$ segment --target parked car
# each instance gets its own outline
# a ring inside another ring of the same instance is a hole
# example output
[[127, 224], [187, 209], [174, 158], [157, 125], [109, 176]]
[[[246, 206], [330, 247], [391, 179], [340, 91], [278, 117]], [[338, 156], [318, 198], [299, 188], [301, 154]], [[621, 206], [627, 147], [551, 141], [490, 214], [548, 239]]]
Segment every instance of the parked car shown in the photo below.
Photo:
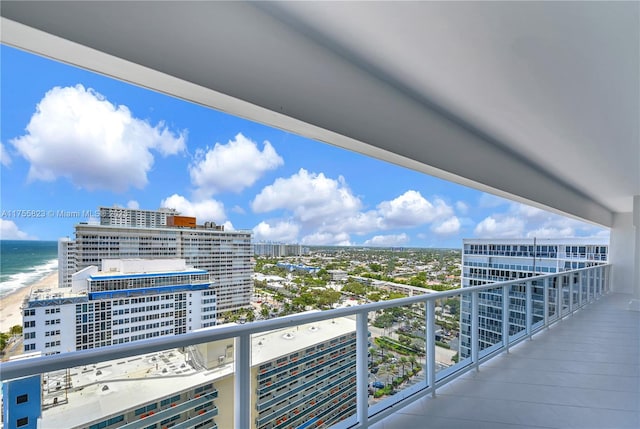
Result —
[[384, 388], [384, 384], [383, 383], [379, 381], [376, 381], [372, 383], [372, 386], [375, 388], [381, 389], [379, 388]]

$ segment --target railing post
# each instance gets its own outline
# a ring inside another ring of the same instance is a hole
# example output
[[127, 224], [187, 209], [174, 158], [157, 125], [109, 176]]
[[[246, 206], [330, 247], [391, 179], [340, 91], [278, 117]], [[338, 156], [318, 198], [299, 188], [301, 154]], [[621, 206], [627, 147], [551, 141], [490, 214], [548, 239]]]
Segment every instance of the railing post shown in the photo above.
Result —
[[590, 270], [588, 270], [586, 274], [587, 303], [589, 303], [592, 301], [591, 292], [591, 285], [592, 271]]
[[426, 352], [426, 372], [427, 383], [433, 397], [436, 397], [436, 389], [435, 384], [436, 380], [435, 376], [436, 372], [435, 347], [435, 300], [429, 300], [425, 302], [426, 308]]
[[235, 356], [235, 372], [234, 395], [234, 427], [239, 428], [250, 428], [251, 396], [250, 392], [251, 354], [251, 338], [250, 334], [242, 334], [236, 339]]
[[549, 279], [548, 277], [543, 280], [543, 322], [544, 326], [548, 328], [549, 326], [549, 308], [548, 310], [549, 302]]
[[525, 298], [526, 296], [525, 305], [525, 323], [526, 335], [528, 335], [530, 341], [532, 338], [532, 323], [533, 315], [532, 294], [532, 290], [533, 286], [532, 285], [533, 281], [526, 281], [525, 284]]
[[602, 280], [603, 276], [602, 275], [602, 271], [601, 266], [594, 271], [597, 273], [597, 288], [598, 296], [602, 296], [603, 295], [602, 288]]
[[478, 305], [479, 295], [477, 291], [473, 291], [471, 295], [471, 352], [472, 364], [476, 366], [476, 370], [479, 370], [479, 316]]
[[503, 294], [502, 305], [502, 332], [503, 346], [506, 352], [509, 353], [509, 299], [509, 286], [503, 286], [502, 289]]
[[361, 428], [366, 429], [368, 426], [368, 361], [367, 357], [368, 351], [368, 316], [367, 312], [358, 312], [356, 318], [356, 396], [357, 406], [356, 404], [357, 420]]

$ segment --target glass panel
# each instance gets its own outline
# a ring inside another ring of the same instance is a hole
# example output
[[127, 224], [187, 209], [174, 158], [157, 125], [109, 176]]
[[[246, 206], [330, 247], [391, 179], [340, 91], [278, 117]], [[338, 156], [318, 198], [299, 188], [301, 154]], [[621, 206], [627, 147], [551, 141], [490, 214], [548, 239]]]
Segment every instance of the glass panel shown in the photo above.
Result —
[[413, 391], [426, 387], [425, 380], [425, 342], [426, 337], [425, 316], [425, 305], [421, 303], [407, 306], [394, 307], [379, 311], [369, 313], [369, 329], [371, 336], [370, 346], [369, 405], [373, 407], [380, 403], [393, 403], [403, 398], [408, 391]]
[[460, 336], [461, 326], [460, 322], [461, 310], [461, 295], [454, 295], [456, 296], [435, 300], [436, 329], [434, 335], [436, 347], [435, 361], [436, 381], [454, 372], [463, 365], [458, 363], [460, 360]]
[[563, 275], [560, 277], [561, 285], [562, 311], [561, 315], [565, 315], [569, 313], [569, 303], [570, 295], [569, 287], [570, 275]]
[[460, 305], [460, 325], [459, 342], [458, 346], [459, 350], [459, 362], [469, 359], [471, 356], [471, 315], [472, 311], [471, 304], [471, 294], [465, 293], [460, 296], [461, 300]]
[[502, 344], [503, 320], [503, 287], [498, 287], [479, 293], [478, 313], [479, 317], [478, 322], [479, 356], [481, 357], [493, 351]]
[[525, 282], [510, 285], [509, 290], [509, 336], [515, 338], [525, 333], [526, 327], [526, 286]]
[[572, 293], [573, 307], [574, 310], [578, 308], [580, 304], [580, 292], [579, 273], [571, 273], [569, 276], [569, 280], [572, 287], [573, 295]]
[[[3, 395], [8, 396], [21, 395], [29, 392], [29, 410], [40, 414], [31, 417], [41, 419], [39, 426], [54, 428], [115, 428], [132, 423], [137, 427], [217, 427], [233, 427], [233, 339], [219, 342], [141, 355], [49, 372], [15, 380], [3, 380]], [[207, 351], [214, 355], [213, 360]]]
[[539, 324], [544, 322], [544, 281], [539, 279], [540, 280], [531, 280], [532, 315], [532, 326], [535, 327]]
[[356, 320], [354, 316], [325, 320], [273, 331], [257, 334], [252, 338], [252, 367], [256, 374], [256, 410], [255, 419], [257, 429], [317, 426], [327, 427], [355, 415], [356, 405]]
[[548, 279], [548, 312], [549, 322], [558, 318], [558, 290], [559, 284], [557, 275]]

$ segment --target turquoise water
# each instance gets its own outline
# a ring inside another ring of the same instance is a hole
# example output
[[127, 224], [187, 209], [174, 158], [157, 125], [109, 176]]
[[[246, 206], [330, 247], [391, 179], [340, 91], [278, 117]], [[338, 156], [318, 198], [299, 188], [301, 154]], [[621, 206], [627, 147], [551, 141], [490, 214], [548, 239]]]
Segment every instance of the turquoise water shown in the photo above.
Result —
[[32, 241], [0, 240], [0, 296], [10, 293], [22, 287], [30, 285], [45, 277], [57, 269], [57, 241]]

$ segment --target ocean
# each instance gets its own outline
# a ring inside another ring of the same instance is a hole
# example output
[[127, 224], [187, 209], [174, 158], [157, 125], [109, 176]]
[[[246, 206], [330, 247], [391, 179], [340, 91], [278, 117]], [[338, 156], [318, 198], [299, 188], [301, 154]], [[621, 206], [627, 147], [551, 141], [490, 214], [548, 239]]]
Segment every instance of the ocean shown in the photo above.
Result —
[[0, 297], [26, 286], [28, 286], [40, 280], [56, 270], [58, 266], [57, 255], [57, 241], [34, 241], [0, 240]]

